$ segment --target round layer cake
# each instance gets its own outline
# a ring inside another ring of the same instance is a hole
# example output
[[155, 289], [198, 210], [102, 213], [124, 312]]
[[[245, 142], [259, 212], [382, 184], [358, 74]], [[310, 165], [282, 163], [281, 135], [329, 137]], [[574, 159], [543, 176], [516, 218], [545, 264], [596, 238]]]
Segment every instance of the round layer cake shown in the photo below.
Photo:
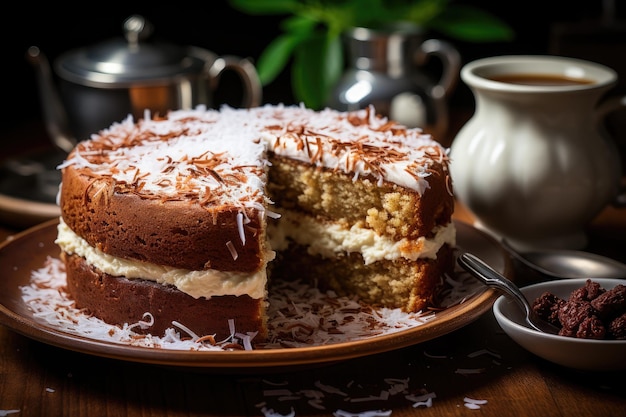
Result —
[[258, 342], [268, 338], [266, 323], [268, 272], [274, 280], [303, 278], [342, 293], [351, 293], [371, 304], [415, 312], [435, 305], [446, 274], [452, 270], [455, 232], [451, 217], [454, 205], [448, 169], [447, 150], [419, 129], [409, 129], [376, 115], [373, 108], [346, 113], [328, 109], [317, 112], [298, 106], [268, 105], [252, 109], [234, 108], [181, 110], [154, 119], [148, 112], [142, 120], [125, 119], [79, 143], [63, 164], [59, 202], [62, 212], [57, 240], [65, 261], [69, 291], [78, 306], [114, 325], [141, 323], [140, 331], [159, 334], [176, 325], [196, 334], [224, 339], [241, 333]]

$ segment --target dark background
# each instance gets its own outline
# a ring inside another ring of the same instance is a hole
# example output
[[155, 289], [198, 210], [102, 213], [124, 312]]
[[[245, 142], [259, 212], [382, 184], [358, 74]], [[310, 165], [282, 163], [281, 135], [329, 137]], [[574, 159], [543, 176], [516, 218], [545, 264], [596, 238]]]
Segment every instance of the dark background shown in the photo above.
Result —
[[[172, 2], [161, 5], [151, 2], [144, 5], [134, 2], [118, 5], [102, 2], [83, 2], [81, 6], [63, 6], [56, 2], [50, 2], [42, 6], [24, 2], [2, 12], [1, 34], [5, 50], [2, 65], [2, 78], [5, 84], [3, 103], [2, 130], [41, 121], [41, 111], [33, 68], [24, 58], [29, 46], [36, 45], [52, 60], [65, 51], [122, 35], [122, 22], [133, 13], [141, 14], [154, 24], [155, 30], [154, 37], [170, 41], [180, 45], [195, 45], [209, 49], [218, 54], [231, 54], [256, 59], [264, 47], [280, 33], [279, 23], [283, 16], [252, 17], [235, 10], [224, 0], [218, 0], [192, 4]], [[551, 53], [589, 58], [614, 67], [622, 78], [626, 77], [626, 30], [622, 21], [626, 12], [626, 2], [618, 0], [614, 1], [615, 13], [611, 18], [618, 23], [598, 30], [598, 20], [602, 15], [603, 0], [569, 1], [559, 0], [491, 1], [483, 0], [467, 1], [457, 2], [475, 5], [496, 15], [513, 27], [517, 36], [512, 42], [475, 44], [451, 40], [461, 54], [464, 63], [480, 57], [504, 54], [538, 54]], [[293, 103], [288, 74], [284, 73], [275, 82], [264, 88], [264, 103]], [[579, 36], [577, 40], [558, 50], [554, 50], [555, 30], [560, 24], [585, 26], [590, 35]], [[471, 105], [472, 95], [461, 82], [451, 98], [451, 106]], [[431, 32], [431, 37], [447, 38]], [[226, 94], [223, 100], [230, 100]]]

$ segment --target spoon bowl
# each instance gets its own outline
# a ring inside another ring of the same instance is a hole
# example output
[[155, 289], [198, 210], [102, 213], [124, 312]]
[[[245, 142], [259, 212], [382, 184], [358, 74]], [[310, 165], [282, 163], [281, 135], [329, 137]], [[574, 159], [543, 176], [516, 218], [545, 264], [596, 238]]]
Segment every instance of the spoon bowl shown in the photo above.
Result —
[[582, 251], [549, 249], [533, 251], [527, 251], [521, 252], [512, 247], [504, 238], [501, 243], [504, 248], [512, 257], [533, 270], [547, 276], [560, 279], [585, 278], [626, 278], [626, 264], [620, 262], [610, 258], [593, 253]]

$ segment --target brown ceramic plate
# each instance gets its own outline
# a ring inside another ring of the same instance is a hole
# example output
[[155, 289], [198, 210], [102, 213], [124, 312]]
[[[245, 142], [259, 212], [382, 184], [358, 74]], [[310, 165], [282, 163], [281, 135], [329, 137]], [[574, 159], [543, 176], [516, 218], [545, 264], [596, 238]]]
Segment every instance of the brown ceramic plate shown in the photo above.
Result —
[[[463, 303], [437, 313], [435, 318], [419, 326], [398, 332], [350, 342], [319, 346], [277, 349], [263, 349], [248, 351], [184, 351], [132, 346], [87, 338], [66, 333], [36, 319], [27, 305], [23, 302], [20, 287], [29, 284], [31, 271], [41, 268], [47, 256], [58, 257], [59, 251], [55, 243], [57, 219], [36, 226], [10, 238], [0, 245], [0, 323], [15, 331], [40, 342], [83, 353], [129, 361], [181, 367], [250, 369], [291, 366], [302, 366], [336, 362], [398, 349], [433, 339], [451, 332], [472, 322], [490, 309], [498, 294], [492, 289], [486, 288]], [[498, 242], [486, 234], [465, 223], [456, 222], [458, 246], [479, 256], [500, 272], [511, 277], [511, 266], [508, 258]]]
[[63, 161], [65, 154], [53, 149], [44, 149], [30, 152], [0, 161], [0, 220], [6, 223], [20, 227], [30, 227], [60, 216], [60, 209], [55, 201], [61, 174], [55, 167]]
[[29, 227], [54, 218], [58, 218], [61, 213], [58, 205], [51, 203], [33, 201], [0, 193], [0, 220], [8, 224], [20, 227]]

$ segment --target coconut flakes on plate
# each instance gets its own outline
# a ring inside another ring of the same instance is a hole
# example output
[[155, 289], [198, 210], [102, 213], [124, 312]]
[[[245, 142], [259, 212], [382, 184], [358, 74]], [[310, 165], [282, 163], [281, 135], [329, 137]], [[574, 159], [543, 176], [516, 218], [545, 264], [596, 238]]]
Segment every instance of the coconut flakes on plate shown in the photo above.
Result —
[[[268, 319], [269, 337], [267, 342], [254, 347], [256, 349], [287, 348], [317, 346], [355, 341], [398, 332], [422, 325], [436, 318], [436, 311], [405, 313], [399, 309], [373, 308], [350, 297], [339, 297], [331, 291], [324, 292], [301, 282], [276, 281], [272, 283], [269, 299]], [[143, 347], [179, 350], [215, 351], [234, 350], [252, 350], [254, 334], [244, 334], [237, 332], [233, 320], [229, 322], [231, 335], [224, 340], [215, 340], [212, 335], [197, 335], [182, 323], [173, 323], [163, 336], [138, 333], [137, 328], [149, 328], [153, 317], [147, 312], [140, 321], [122, 326], [110, 325], [78, 308], [67, 292], [64, 265], [60, 259], [48, 257], [42, 267], [31, 272], [30, 284], [21, 287], [23, 301], [33, 310], [33, 317], [61, 331], [75, 335], [103, 341]], [[464, 302], [477, 289], [461, 274], [445, 278], [451, 284], [444, 301], [446, 307]]]

